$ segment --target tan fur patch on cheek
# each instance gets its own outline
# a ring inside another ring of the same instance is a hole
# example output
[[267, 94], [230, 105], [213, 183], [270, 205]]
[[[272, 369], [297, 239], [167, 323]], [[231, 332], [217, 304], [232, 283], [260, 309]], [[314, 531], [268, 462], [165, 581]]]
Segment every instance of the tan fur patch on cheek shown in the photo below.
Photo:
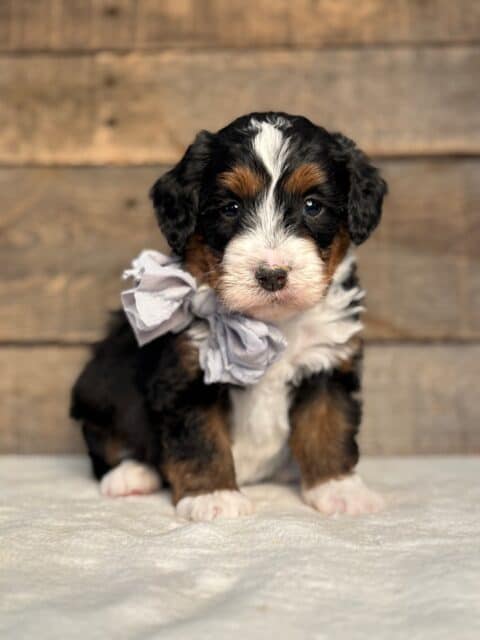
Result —
[[284, 185], [285, 190], [296, 194], [303, 195], [311, 189], [320, 185], [326, 181], [326, 176], [324, 171], [317, 163], [305, 163], [296, 168], [287, 178]]
[[342, 228], [335, 237], [331, 245], [326, 249], [320, 249], [320, 255], [325, 264], [325, 274], [326, 282], [329, 283], [333, 277], [335, 271], [346, 255], [351, 243], [350, 239], [346, 230]]
[[195, 234], [189, 240], [185, 251], [184, 268], [196, 278], [199, 284], [206, 284], [216, 289], [222, 274], [221, 258], [217, 255], [206, 245], [199, 234]]
[[220, 185], [230, 190], [241, 199], [253, 198], [265, 187], [265, 182], [263, 177], [248, 167], [240, 165], [229, 171], [224, 172], [218, 176], [218, 181]]

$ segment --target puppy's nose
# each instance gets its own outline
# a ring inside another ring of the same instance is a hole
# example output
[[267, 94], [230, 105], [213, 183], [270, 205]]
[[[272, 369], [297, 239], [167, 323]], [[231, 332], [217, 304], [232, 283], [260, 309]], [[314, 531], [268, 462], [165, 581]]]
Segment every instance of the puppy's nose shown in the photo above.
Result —
[[277, 291], [285, 287], [288, 273], [286, 269], [279, 267], [275, 267], [273, 268], [265, 266], [261, 266], [255, 271], [255, 276], [260, 285], [266, 290], [272, 292]]

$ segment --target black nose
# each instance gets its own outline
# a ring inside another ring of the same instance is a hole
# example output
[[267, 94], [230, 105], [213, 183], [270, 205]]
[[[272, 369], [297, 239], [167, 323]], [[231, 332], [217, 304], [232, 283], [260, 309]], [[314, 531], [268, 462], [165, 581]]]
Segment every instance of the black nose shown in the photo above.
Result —
[[265, 266], [261, 266], [255, 271], [255, 276], [260, 285], [266, 290], [273, 292], [282, 289], [286, 285], [287, 277], [287, 270], [279, 267], [271, 268]]

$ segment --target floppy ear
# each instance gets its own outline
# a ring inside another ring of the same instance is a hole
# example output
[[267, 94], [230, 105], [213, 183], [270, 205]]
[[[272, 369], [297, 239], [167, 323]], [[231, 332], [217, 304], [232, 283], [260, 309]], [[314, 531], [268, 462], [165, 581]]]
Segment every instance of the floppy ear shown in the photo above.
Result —
[[196, 226], [198, 211], [199, 194], [203, 172], [207, 164], [213, 135], [206, 131], [201, 131], [196, 137], [194, 142], [190, 145], [179, 163], [157, 180], [151, 189], [150, 194], [155, 210], [158, 223], [165, 237], [173, 251], [180, 255], [183, 253], [187, 241], [194, 231]]
[[338, 146], [334, 152], [334, 157], [345, 165], [349, 178], [349, 189], [347, 207], [347, 223], [349, 234], [353, 242], [358, 245], [365, 241], [378, 224], [381, 217], [383, 199], [387, 192], [387, 184], [381, 177], [378, 170], [371, 164], [367, 156], [358, 148], [352, 140], [336, 132], [333, 136]]

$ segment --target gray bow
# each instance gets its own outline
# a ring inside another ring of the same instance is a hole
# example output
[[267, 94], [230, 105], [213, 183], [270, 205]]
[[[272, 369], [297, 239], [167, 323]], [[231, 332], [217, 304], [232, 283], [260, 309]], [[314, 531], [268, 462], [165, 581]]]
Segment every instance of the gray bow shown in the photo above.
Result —
[[124, 272], [123, 278], [133, 277], [136, 282], [134, 287], [122, 292], [121, 297], [124, 310], [136, 336], [137, 342], [141, 346], [168, 332], [178, 333], [191, 324], [196, 317], [208, 322], [208, 330], [198, 344], [200, 365], [204, 371], [204, 379], [207, 384], [218, 382], [247, 385], [256, 383], [286, 347], [286, 340], [276, 327], [238, 313], [230, 313], [219, 301], [214, 291], [208, 287], [198, 287], [194, 278], [180, 266], [180, 258], [175, 256], [169, 257], [157, 251], [145, 250], [133, 261], [131, 269]]

